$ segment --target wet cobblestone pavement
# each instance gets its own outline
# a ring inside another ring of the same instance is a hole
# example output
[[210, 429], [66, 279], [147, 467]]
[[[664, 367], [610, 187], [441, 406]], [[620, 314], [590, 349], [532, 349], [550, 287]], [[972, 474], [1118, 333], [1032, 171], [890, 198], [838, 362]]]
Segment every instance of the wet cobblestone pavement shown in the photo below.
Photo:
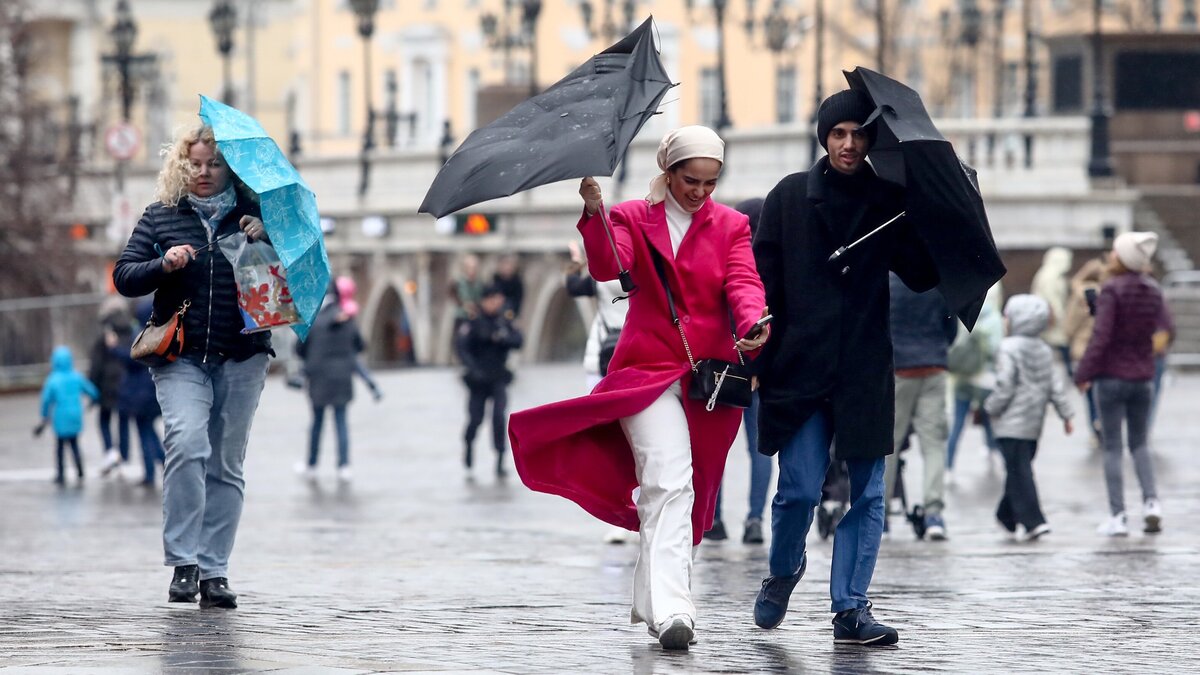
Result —
[[[270, 379], [254, 427], [247, 465], [247, 500], [230, 576], [241, 606], [232, 612], [165, 603], [170, 570], [161, 566], [160, 493], [126, 481], [98, 477], [99, 437], [91, 418], [82, 443], [89, 474], [82, 488], [51, 486], [52, 440], [29, 438], [37, 407], [34, 395], [0, 396], [0, 668], [4, 673], [363, 673], [386, 672], [561, 673], [812, 672], [878, 673], [939, 672], [1200, 672], [1200, 641], [1196, 629], [1200, 596], [1200, 376], [1181, 376], [1168, 381], [1154, 443], [1166, 532], [1107, 540], [1093, 531], [1107, 510], [1099, 458], [1080, 433], [1068, 438], [1051, 422], [1034, 466], [1053, 533], [1035, 545], [1011, 543], [992, 521], [1001, 476], [988, 470], [977, 429], [966, 430], [946, 513], [951, 541], [919, 542], [893, 518], [894, 538], [885, 542], [872, 590], [877, 616], [902, 631], [897, 649], [834, 648], [828, 611], [829, 543], [811, 539], [808, 575], [798, 586], [787, 621], [774, 632], [753, 627], [750, 608], [766, 566], [766, 548], [739, 542], [748, 463], [741, 438], [731, 452], [724, 509], [732, 539], [700, 547], [694, 578], [700, 642], [685, 654], [664, 653], [642, 628], [627, 625], [634, 547], [603, 544], [604, 527], [564, 500], [530, 492], [514, 477], [499, 483], [479, 460], [471, 482], [460, 465], [463, 393], [450, 370], [419, 370], [378, 374], [386, 398], [377, 405], [362, 394], [351, 409], [354, 482], [340, 487], [332, 475], [332, 438], [327, 436], [319, 479], [312, 485], [292, 472], [305, 451], [308, 417], [306, 398]], [[582, 391], [582, 374], [572, 365], [525, 368], [510, 394], [513, 410]], [[916, 488], [920, 458], [910, 453], [908, 484]], [[1139, 503], [1131, 468], [1125, 483], [1130, 505]], [[490, 449], [481, 437], [476, 456], [490, 461]], [[1131, 525], [1140, 524], [1140, 510], [1133, 506]]]

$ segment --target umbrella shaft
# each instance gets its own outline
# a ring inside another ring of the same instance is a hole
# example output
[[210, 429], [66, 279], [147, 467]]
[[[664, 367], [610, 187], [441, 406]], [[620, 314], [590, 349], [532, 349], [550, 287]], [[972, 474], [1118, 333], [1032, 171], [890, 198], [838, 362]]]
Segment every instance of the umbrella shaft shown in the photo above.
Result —
[[902, 211], [870, 232], [847, 246], [843, 252], [848, 251], [885, 228], [897, 220], [906, 215], [906, 211]]

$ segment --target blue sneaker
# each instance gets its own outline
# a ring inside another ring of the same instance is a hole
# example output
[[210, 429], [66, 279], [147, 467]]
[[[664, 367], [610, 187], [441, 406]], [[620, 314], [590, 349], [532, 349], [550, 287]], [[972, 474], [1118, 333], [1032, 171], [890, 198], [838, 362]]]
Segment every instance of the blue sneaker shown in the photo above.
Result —
[[869, 602], [865, 607], [847, 610], [837, 613], [832, 621], [834, 628], [834, 644], [851, 644], [867, 646], [884, 646], [893, 645], [898, 642], [898, 632], [894, 629], [879, 623], [874, 619], [871, 610], [873, 606]]
[[943, 519], [940, 515], [926, 515], [924, 521], [926, 536], [933, 541], [944, 541], [948, 539], [945, 523]]
[[791, 594], [795, 586], [803, 576], [807, 563], [806, 553], [802, 559], [801, 567], [796, 574], [789, 576], [770, 576], [763, 580], [762, 585], [754, 606], [754, 620], [756, 625], [765, 629], [772, 629], [781, 624], [786, 614]]

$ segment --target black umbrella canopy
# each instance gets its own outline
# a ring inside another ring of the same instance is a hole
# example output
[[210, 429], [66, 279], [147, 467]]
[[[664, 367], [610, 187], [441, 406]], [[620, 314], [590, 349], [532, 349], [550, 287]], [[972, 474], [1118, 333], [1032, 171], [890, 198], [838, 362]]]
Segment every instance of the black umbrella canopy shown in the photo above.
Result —
[[950, 307], [969, 329], [973, 328], [988, 289], [1006, 273], [991, 232], [982, 198], [974, 177], [975, 171], [960, 160], [949, 141], [937, 130], [917, 92], [897, 81], [865, 68], [844, 73], [851, 87], [868, 95], [876, 107], [866, 124], [876, 124], [876, 140], [867, 153], [872, 165], [881, 178], [905, 187], [905, 211], [933, 259], [941, 280], [938, 287]]
[[471, 133], [438, 173], [419, 210], [440, 217], [482, 201], [503, 197], [548, 183], [575, 178], [612, 175], [630, 142], [655, 111], [672, 84], [654, 46], [652, 17], [620, 41], [592, 58], [542, 93], [527, 100], [492, 123]]

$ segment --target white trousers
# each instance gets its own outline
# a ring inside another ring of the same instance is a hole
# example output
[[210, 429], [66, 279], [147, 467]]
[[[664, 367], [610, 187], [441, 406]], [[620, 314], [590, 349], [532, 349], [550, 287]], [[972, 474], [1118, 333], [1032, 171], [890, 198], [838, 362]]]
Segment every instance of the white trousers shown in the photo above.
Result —
[[682, 613], [695, 620], [696, 611], [691, 599], [690, 584], [692, 565], [692, 512], [695, 495], [692, 480], [692, 457], [687, 420], [683, 410], [681, 386], [677, 381], [645, 410], [621, 420], [621, 426], [633, 450], [637, 480], [640, 488], [636, 503], [640, 520], [640, 550], [634, 573], [632, 623], [645, 622], [656, 628], [669, 617]]

